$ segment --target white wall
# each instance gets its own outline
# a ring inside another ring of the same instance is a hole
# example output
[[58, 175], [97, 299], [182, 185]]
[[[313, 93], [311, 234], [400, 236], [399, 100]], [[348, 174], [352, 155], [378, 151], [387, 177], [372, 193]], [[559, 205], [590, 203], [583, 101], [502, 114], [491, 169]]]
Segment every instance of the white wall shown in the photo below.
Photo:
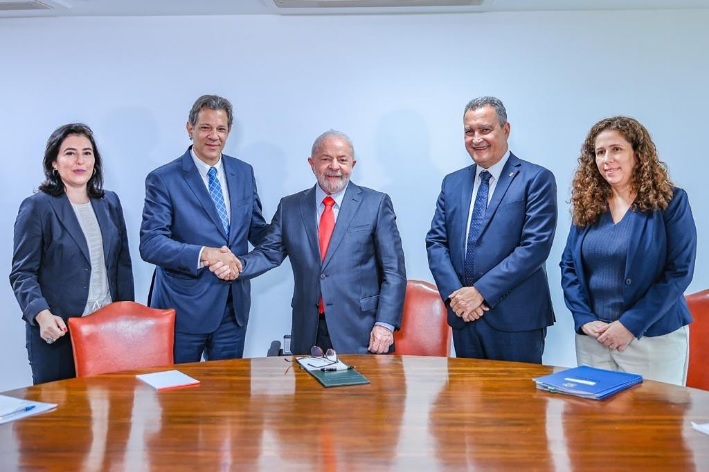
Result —
[[[230, 17], [0, 19], [0, 135], [3, 152], [0, 227], [0, 272], [7, 276], [11, 265], [13, 224], [19, 204], [42, 181], [41, 160], [47, 137], [58, 125], [79, 119], [93, 126], [106, 166], [106, 187], [116, 191], [122, 199], [129, 229], [138, 301], [145, 302], [151, 269], [138, 255], [138, 236], [144, 192], [143, 181], [148, 171], [182, 154], [189, 143], [184, 127], [191, 102], [204, 92], [226, 95], [236, 106], [237, 121], [225, 151], [254, 165], [267, 219], [272, 216], [279, 198], [315, 183], [306, 161], [313, 138], [330, 127], [349, 133], [354, 141], [358, 158], [353, 181], [391, 193], [403, 237], [409, 278], [432, 280], [427, 264], [424, 241], [442, 176], [471, 162], [463, 147], [462, 110], [469, 99], [481, 95], [497, 95], [506, 103], [512, 128], [511, 148], [517, 155], [550, 168], [558, 179], [560, 222], [548, 267], [558, 321], [548, 332], [545, 363], [574, 366], [572, 321], [560, 295], [558, 263], [569, 225], [568, 191], [580, 144], [591, 125], [607, 115], [626, 114], [636, 117], [650, 129], [675, 181], [689, 192], [701, 243], [709, 233], [706, 179], [709, 171], [705, 149], [709, 36], [709, 10], [648, 12], [592, 12], [316, 17], [243, 16]], [[287, 263], [253, 282], [254, 299], [245, 355], [264, 356], [270, 342], [290, 330], [291, 269]], [[24, 345], [24, 326], [9, 283], [0, 283], [0, 301], [4, 307], [0, 335], [0, 391], [32, 383]], [[692, 292], [709, 286], [708, 249], [700, 243]]]

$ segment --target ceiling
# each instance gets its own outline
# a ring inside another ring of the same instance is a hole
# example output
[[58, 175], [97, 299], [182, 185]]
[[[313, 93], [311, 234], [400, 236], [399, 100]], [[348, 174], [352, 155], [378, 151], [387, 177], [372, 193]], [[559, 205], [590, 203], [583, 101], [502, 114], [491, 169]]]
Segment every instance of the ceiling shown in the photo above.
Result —
[[17, 17], [118, 16], [169, 16], [192, 15], [287, 15], [310, 14], [380, 14], [532, 11], [597, 10], [635, 10], [709, 8], [709, 0], [0, 0], [0, 18]]

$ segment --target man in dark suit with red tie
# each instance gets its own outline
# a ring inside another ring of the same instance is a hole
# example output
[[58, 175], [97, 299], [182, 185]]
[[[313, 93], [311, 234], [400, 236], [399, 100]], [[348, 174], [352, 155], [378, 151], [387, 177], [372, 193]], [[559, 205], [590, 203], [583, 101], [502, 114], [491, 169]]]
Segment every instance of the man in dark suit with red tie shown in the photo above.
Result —
[[338, 353], [387, 353], [393, 350], [393, 330], [400, 328], [406, 284], [404, 254], [392, 204], [388, 195], [351, 183], [350, 176], [356, 162], [351, 140], [340, 131], [328, 131], [315, 140], [309, 161], [318, 185], [282, 199], [263, 242], [252, 252], [241, 258], [243, 267], [240, 278], [254, 277], [280, 264], [286, 257], [290, 258], [295, 284], [292, 302], [292, 332], [291, 351], [295, 354], [307, 354], [314, 345], [326, 349], [333, 347]]
[[429, 266], [442, 298], [448, 306], [448, 321], [452, 329], [456, 356], [489, 359], [541, 363], [547, 327], [555, 322], [545, 266], [551, 249], [557, 221], [556, 183], [553, 174], [547, 169], [519, 158], [509, 151], [507, 140], [511, 129], [502, 101], [494, 97], [480, 97], [468, 103], [464, 112], [465, 147], [475, 163], [444, 178], [430, 230], [426, 238]]

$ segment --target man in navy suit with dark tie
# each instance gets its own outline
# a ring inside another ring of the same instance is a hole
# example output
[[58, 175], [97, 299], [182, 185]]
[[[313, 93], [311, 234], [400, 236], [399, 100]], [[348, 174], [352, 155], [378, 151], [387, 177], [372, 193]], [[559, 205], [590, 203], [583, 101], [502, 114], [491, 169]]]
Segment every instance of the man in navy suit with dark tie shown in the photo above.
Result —
[[509, 151], [507, 142], [510, 130], [505, 108], [499, 99], [492, 97], [480, 97], [469, 102], [464, 111], [465, 147], [475, 163], [470, 166], [448, 175], [444, 178], [430, 230], [426, 238], [429, 266], [441, 295], [448, 308], [448, 321], [452, 329], [456, 356], [463, 357], [541, 363], [546, 330], [555, 320], [551, 300], [545, 265], [551, 249], [557, 221], [557, 199], [555, 178], [549, 170], [518, 158]]
[[203, 355], [210, 360], [242, 357], [250, 306], [250, 286], [248, 280], [236, 280], [240, 265], [234, 254], [246, 253], [249, 241], [254, 245], [260, 242], [268, 226], [263, 218], [252, 167], [244, 162], [222, 153], [233, 122], [233, 111], [229, 100], [215, 95], [204, 95], [195, 102], [190, 112], [186, 128], [193, 145], [179, 158], [151, 172], [146, 179], [146, 193], [140, 239], [140, 254], [145, 261], [156, 265], [150, 306], [176, 309], [175, 346], [175, 363], [199, 361]]
[[243, 268], [240, 278], [254, 277], [276, 266], [289, 257], [294, 276], [295, 287], [292, 302], [292, 334], [291, 351], [295, 354], [308, 354], [314, 345], [324, 349], [333, 348], [340, 353], [387, 353], [393, 351], [393, 331], [400, 327], [406, 287], [404, 255], [392, 203], [388, 195], [357, 185], [349, 180], [356, 161], [351, 140], [343, 133], [332, 130], [322, 134], [314, 142], [309, 163], [318, 182], [315, 186], [282, 199], [262, 244], [242, 258]]

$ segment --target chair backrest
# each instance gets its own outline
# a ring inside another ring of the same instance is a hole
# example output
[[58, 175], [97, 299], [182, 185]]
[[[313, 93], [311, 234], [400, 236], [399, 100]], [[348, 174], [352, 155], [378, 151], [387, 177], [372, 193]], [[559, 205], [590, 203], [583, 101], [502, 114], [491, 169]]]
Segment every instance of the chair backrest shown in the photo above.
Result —
[[709, 289], [692, 294], [685, 297], [694, 320], [689, 326], [690, 335], [689, 338], [689, 365], [687, 379], [687, 386], [700, 389], [709, 390]]
[[155, 309], [133, 302], [123, 301], [112, 303], [98, 310], [89, 316], [69, 318], [68, 322], [72, 345], [77, 377], [149, 367], [174, 364], [173, 349], [174, 341], [175, 309]]
[[405, 355], [436, 356], [450, 357], [451, 345], [451, 330], [447, 323], [447, 310], [435, 285], [424, 281], [410, 280], [407, 283], [401, 329], [394, 334], [396, 354]]

